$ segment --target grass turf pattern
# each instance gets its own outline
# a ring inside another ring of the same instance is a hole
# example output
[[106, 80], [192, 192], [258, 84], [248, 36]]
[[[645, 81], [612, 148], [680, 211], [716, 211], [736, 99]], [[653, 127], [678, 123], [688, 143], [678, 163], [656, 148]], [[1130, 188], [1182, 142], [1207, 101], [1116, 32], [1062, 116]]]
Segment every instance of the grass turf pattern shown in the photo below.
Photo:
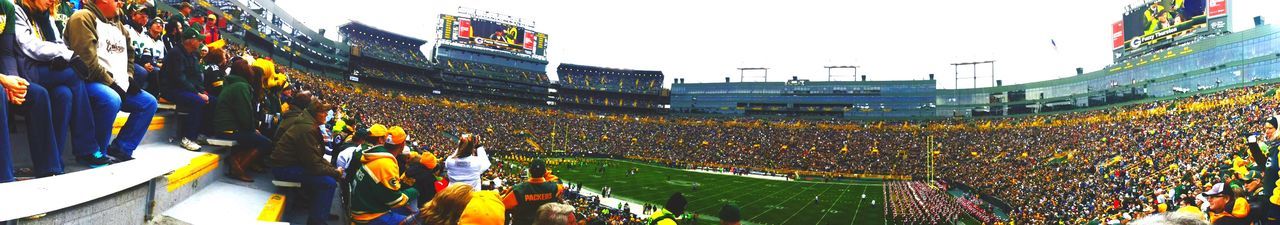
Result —
[[[582, 184], [586, 189], [598, 190], [605, 185], [612, 188], [614, 197], [637, 203], [646, 203], [661, 206], [673, 192], [683, 192], [689, 201], [687, 209], [699, 215], [700, 224], [719, 224], [706, 222], [718, 221], [715, 216], [724, 204], [733, 203], [741, 208], [743, 220], [752, 224], [893, 224], [884, 219], [884, 200], [882, 184], [878, 182], [846, 183], [830, 183], [799, 181], [784, 181], [687, 171], [628, 161], [593, 159], [586, 159], [584, 165], [571, 168], [566, 165], [550, 165], [549, 169], [567, 182]], [[637, 167], [640, 172], [633, 176], [628, 176], [626, 171]], [[602, 163], [609, 165], [603, 174], [596, 171]], [[696, 192], [691, 186], [695, 183], [699, 184]]]

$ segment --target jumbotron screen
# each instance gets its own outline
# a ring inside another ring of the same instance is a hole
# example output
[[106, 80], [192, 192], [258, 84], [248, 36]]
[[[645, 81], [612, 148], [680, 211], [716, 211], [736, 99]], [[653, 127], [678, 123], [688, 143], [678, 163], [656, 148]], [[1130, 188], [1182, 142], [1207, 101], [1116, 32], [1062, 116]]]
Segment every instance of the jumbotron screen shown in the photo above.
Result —
[[457, 43], [513, 52], [513, 53], [545, 56], [547, 34], [537, 32], [527, 28], [511, 24], [494, 21], [450, 15], [441, 15], [441, 39]]
[[[1113, 25], [1114, 48], [1118, 49], [1133, 50], [1145, 46], [1154, 46], [1186, 35], [1209, 31], [1206, 26], [1211, 19], [1227, 15], [1226, 0], [1155, 0], [1131, 9], [1123, 16], [1123, 20]], [[1212, 29], [1221, 29], [1222, 25]]]

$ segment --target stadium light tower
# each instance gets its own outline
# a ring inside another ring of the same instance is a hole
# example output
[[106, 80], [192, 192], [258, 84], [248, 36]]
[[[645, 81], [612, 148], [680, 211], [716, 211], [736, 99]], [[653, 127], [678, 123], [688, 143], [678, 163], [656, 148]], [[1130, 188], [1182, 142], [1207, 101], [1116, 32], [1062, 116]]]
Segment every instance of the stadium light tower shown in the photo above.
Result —
[[857, 80], [858, 73], [857, 70], [861, 66], [851, 65], [845, 65], [841, 66], [825, 66], [824, 68], [828, 69], [828, 81], [833, 81], [833, 75], [832, 70], [835, 69], [853, 69], [853, 80]]
[[744, 82], [745, 80], [745, 72], [748, 71], [763, 71], [763, 82], [767, 82], [767, 76], [769, 68], [759, 67], [755, 68], [737, 68], [740, 72], [740, 82]]
[[[995, 87], [995, 79], [994, 60], [990, 60], [986, 61], [965, 62], [957, 63], [951, 63], [955, 68], [954, 83], [954, 87], [953, 91], [954, 95], [953, 98], [957, 100], [959, 99], [959, 80], [964, 79], [973, 79], [973, 84], [972, 88], [977, 88], [977, 82], [979, 77], [977, 73], [977, 69], [979, 65], [985, 64], [989, 64], [991, 69], [989, 78], [990, 77], [992, 82], [991, 87]], [[960, 77], [959, 72], [959, 66], [973, 67], [973, 75], [970, 77]]]
[[[961, 79], [973, 79], [973, 88], [977, 88], [977, 80], [979, 77], [977, 74], [977, 66], [984, 64], [990, 64], [991, 72], [989, 78], [991, 78], [991, 87], [995, 86], [994, 60], [989, 60], [987, 61], [967, 62], [955, 63], [951, 63], [955, 68], [955, 89], [958, 89], [958, 81]], [[958, 69], [962, 66], [972, 66], [974, 72], [972, 77], [960, 77]]]

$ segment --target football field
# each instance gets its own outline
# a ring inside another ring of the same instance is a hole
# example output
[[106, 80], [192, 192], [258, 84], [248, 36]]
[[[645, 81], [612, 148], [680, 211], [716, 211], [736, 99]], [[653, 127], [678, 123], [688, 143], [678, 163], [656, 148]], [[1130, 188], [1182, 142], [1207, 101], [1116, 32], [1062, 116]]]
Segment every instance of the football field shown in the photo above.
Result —
[[[729, 203], [737, 205], [741, 208], [743, 221], [747, 224], [892, 224], [884, 219], [884, 199], [881, 182], [831, 183], [771, 180], [736, 176], [686, 171], [627, 161], [587, 159], [585, 165], [572, 167], [565, 165], [549, 165], [551, 170], [565, 181], [583, 185], [586, 189], [598, 190], [604, 186], [612, 187], [614, 197], [638, 203], [642, 202], [661, 206], [673, 192], [683, 192], [689, 201], [687, 209], [699, 215], [700, 224], [719, 224], [710, 222], [719, 220], [715, 217], [722, 206]], [[626, 171], [636, 167], [640, 172], [633, 176], [628, 176]], [[597, 171], [601, 163], [609, 164], [604, 174]]]

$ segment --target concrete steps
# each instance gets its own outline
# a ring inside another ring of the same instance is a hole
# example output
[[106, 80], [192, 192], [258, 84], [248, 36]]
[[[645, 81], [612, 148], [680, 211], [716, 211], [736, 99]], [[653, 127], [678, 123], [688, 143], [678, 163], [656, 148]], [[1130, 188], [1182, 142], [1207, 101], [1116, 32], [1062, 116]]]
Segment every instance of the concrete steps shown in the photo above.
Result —
[[[220, 164], [219, 146], [207, 146], [199, 151], [189, 151], [167, 141], [175, 134], [178, 121], [176, 112], [162, 111], [157, 113], [142, 144], [134, 153], [135, 160], [93, 169], [77, 164], [69, 152], [62, 153], [67, 174], [0, 184], [0, 199], [6, 199], [6, 204], [0, 204], [0, 224], [143, 224], [152, 221], [164, 222], [173, 220], [159, 218], [160, 213], [171, 209], [220, 180], [225, 169]], [[15, 168], [30, 167], [29, 153], [24, 124], [11, 136], [14, 153]], [[123, 124], [128, 115], [122, 113], [113, 125], [116, 130]]]

